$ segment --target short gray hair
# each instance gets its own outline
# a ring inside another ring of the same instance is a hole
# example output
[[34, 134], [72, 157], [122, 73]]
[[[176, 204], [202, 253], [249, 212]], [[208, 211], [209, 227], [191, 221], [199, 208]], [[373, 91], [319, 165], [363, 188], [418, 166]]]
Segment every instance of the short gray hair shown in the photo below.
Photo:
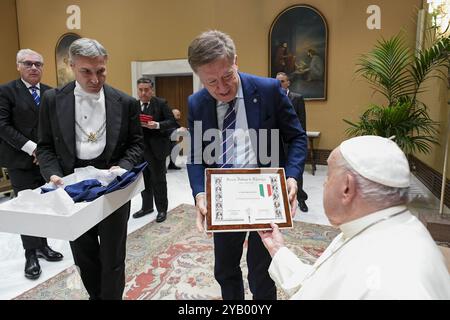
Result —
[[40, 57], [42, 63], [43, 62], [44, 62], [43, 56], [37, 52], [33, 50], [29, 49], [22, 49], [18, 51], [16, 57], [16, 62], [17, 64], [23, 61], [24, 57], [27, 55], [36, 55]]
[[200, 66], [207, 64], [221, 58], [226, 57], [230, 63], [233, 63], [236, 55], [236, 50], [234, 42], [229, 35], [217, 30], [211, 30], [202, 33], [193, 40], [189, 46], [188, 51], [188, 62], [195, 73]]
[[386, 186], [370, 180], [362, 176], [352, 168], [339, 151], [340, 156], [336, 163], [338, 167], [349, 173], [355, 178], [358, 190], [360, 194], [361, 198], [372, 204], [383, 203], [388, 207], [401, 204], [407, 204], [410, 200], [410, 187], [401, 188]]
[[106, 49], [96, 40], [87, 38], [80, 38], [75, 41], [70, 45], [69, 50], [69, 54], [70, 62], [73, 62], [75, 57], [79, 56], [88, 57], [92, 57], [92, 58], [101, 56], [106, 57], [108, 56]]

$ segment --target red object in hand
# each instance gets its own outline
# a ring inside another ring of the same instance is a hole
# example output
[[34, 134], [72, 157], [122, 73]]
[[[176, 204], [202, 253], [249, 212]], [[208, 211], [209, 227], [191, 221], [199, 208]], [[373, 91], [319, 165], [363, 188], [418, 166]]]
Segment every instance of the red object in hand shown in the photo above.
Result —
[[150, 121], [153, 121], [153, 117], [150, 115], [144, 114], [140, 114], [140, 122], [147, 123]]

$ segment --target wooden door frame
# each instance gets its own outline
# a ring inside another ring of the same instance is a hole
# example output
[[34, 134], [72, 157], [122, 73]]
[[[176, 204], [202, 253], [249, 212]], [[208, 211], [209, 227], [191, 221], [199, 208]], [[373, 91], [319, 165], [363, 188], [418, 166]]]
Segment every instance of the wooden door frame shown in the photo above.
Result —
[[191, 69], [187, 59], [179, 59], [175, 60], [146, 61], [131, 61], [132, 89], [132, 96], [138, 99], [137, 92], [137, 80], [144, 75], [153, 78], [157, 76], [175, 76], [192, 75], [193, 79], [193, 92], [195, 93], [203, 87], [197, 75]]

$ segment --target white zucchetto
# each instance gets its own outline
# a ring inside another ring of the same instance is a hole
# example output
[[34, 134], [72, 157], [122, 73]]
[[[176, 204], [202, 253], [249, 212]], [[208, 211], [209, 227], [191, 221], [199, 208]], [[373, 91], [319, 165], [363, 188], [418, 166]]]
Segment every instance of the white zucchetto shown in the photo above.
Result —
[[395, 142], [389, 139], [378, 136], [358, 136], [345, 141], [340, 144], [340, 151], [343, 157], [356, 172], [367, 179], [380, 184], [392, 187], [401, 188], [405, 188], [410, 186], [410, 173], [408, 161], [404, 153]]

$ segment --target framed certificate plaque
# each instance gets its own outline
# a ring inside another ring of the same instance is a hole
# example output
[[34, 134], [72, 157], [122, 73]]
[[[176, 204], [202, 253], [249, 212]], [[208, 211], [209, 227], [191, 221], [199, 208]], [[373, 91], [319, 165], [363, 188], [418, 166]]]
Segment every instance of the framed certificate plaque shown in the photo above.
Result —
[[270, 223], [274, 222], [281, 228], [292, 228], [292, 222], [284, 169], [280, 168], [223, 169], [212, 169], [208, 168], [205, 173], [207, 206], [206, 227], [206, 232], [223, 232], [264, 230], [271, 229]]

